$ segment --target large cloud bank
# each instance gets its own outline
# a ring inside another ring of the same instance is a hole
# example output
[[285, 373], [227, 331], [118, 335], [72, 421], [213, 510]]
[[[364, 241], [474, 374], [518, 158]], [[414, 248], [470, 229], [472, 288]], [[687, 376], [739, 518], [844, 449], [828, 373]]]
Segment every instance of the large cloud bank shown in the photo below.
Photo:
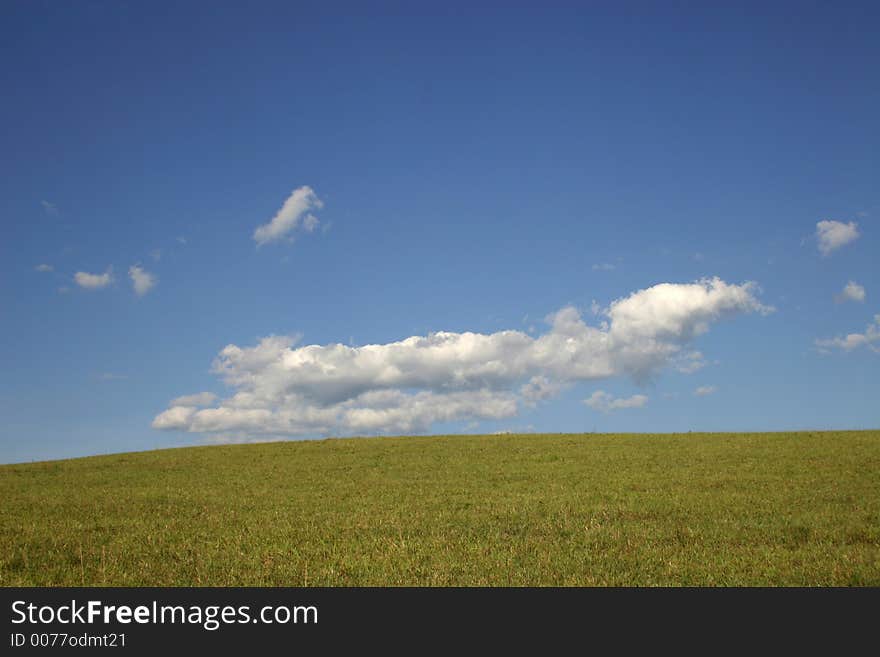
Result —
[[569, 383], [622, 376], [644, 382], [677, 362], [693, 360], [688, 345], [715, 321], [738, 314], [773, 311], [758, 301], [754, 283], [729, 284], [717, 278], [686, 284], [659, 284], [614, 301], [601, 313], [605, 319], [597, 326], [588, 325], [574, 307], [565, 307], [548, 317], [549, 330], [536, 338], [514, 329], [491, 334], [438, 332], [390, 343], [352, 347], [339, 344], [297, 346], [293, 336], [269, 336], [253, 347], [226, 346], [214, 361], [214, 370], [234, 394], [207, 408], [214, 400], [209, 394], [183, 396], [155, 418], [152, 427], [241, 438], [251, 437], [421, 432], [443, 421], [507, 418], [516, 415], [521, 405], [531, 406], [558, 393]]

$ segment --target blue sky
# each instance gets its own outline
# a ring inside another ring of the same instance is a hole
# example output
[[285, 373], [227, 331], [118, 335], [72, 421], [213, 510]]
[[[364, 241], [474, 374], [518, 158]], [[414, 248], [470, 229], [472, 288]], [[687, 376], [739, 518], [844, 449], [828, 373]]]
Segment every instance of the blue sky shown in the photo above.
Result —
[[[434, 432], [767, 430], [879, 427], [880, 199], [880, 47], [877, 4], [755, 3], [718, 9], [661, 3], [521, 4], [256, 3], [6, 2], [0, 7], [1, 149], [0, 346], [5, 367], [0, 384], [0, 463], [233, 440]], [[274, 220], [273, 239], [259, 245], [254, 232]], [[286, 214], [279, 209], [299, 189]]]

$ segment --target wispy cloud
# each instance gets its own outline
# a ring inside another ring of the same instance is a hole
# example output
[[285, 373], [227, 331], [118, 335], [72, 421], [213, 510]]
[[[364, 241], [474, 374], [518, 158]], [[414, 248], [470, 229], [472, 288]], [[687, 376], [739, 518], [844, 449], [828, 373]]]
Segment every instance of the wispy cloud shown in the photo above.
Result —
[[75, 283], [82, 288], [87, 289], [100, 289], [109, 286], [113, 281], [112, 267], [108, 267], [107, 271], [102, 274], [96, 274], [80, 271], [75, 273], [74, 278]]
[[38, 272], [52, 272], [54, 269], [53, 265], [47, 264], [38, 264], [34, 269]]
[[128, 377], [127, 375], [110, 372], [102, 372], [97, 375], [97, 378], [102, 381], [126, 380]]
[[59, 211], [57, 205], [53, 203], [46, 200], [41, 200], [41, 205], [45, 213], [50, 216], [59, 216]]
[[196, 407], [207, 406], [213, 403], [216, 398], [216, 394], [209, 392], [203, 392], [194, 394], [182, 396], [174, 399], [169, 404], [173, 406]]
[[280, 209], [267, 224], [261, 225], [254, 231], [253, 238], [259, 246], [287, 237], [299, 227], [301, 218], [305, 217], [302, 223], [305, 230], [312, 233], [318, 224], [318, 219], [308, 211], [323, 208], [323, 203], [309, 186], [304, 186], [294, 190], [286, 200]]
[[304, 218], [302, 224], [303, 228], [306, 232], [311, 233], [317, 228], [319, 224], [319, 220], [312, 214], [307, 214]]
[[676, 370], [684, 374], [692, 374], [705, 367], [707, 363], [701, 351], [694, 350], [683, 353], [673, 361]]
[[717, 391], [717, 387], [713, 385], [708, 385], [704, 386], [700, 386], [695, 389], [693, 394], [696, 396], [707, 396], [713, 394]]
[[592, 265], [592, 271], [612, 271], [617, 267], [613, 264], [609, 263], [597, 263]]
[[155, 261], [160, 261], [162, 257], [162, 250], [157, 248], [150, 251], [150, 257]]
[[621, 409], [642, 408], [648, 401], [648, 397], [644, 395], [639, 394], [626, 398], [615, 398], [609, 393], [602, 390], [597, 390], [589, 398], [585, 399], [583, 403], [595, 410], [606, 413]]
[[862, 347], [866, 347], [876, 353], [880, 353], [880, 349], [877, 345], [880, 341], [880, 314], [876, 314], [873, 319], [873, 323], [869, 324], [863, 333], [851, 333], [844, 336], [837, 336], [833, 338], [823, 339], [816, 339], [814, 342], [820, 353], [828, 354], [833, 349], [839, 349], [846, 352], [852, 351]]
[[158, 278], [153, 274], [145, 270], [139, 265], [132, 265], [129, 269], [129, 275], [132, 281], [134, 291], [139, 296], [143, 296], [153, 288], [158, 283]]

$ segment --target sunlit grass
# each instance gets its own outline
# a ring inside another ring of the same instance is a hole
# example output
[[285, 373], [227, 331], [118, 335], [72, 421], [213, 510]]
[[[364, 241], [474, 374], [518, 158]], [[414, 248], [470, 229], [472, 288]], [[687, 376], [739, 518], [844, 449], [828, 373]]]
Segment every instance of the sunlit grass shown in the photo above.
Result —
[[189, 448], [0, 467], [0, 585], [880, 585], [880, 431], [756, 434], [448, 436], [329, 440]]

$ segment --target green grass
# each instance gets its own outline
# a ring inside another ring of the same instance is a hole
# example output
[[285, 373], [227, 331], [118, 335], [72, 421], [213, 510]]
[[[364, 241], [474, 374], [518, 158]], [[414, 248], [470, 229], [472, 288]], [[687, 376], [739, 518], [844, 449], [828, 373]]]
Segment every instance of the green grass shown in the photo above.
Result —
[[0, 585], [40, 585], [742, 585], [880, 585], [880, 431], [752, 434], [459, 436], [330, 440], [187, 448], [0, 467]]

